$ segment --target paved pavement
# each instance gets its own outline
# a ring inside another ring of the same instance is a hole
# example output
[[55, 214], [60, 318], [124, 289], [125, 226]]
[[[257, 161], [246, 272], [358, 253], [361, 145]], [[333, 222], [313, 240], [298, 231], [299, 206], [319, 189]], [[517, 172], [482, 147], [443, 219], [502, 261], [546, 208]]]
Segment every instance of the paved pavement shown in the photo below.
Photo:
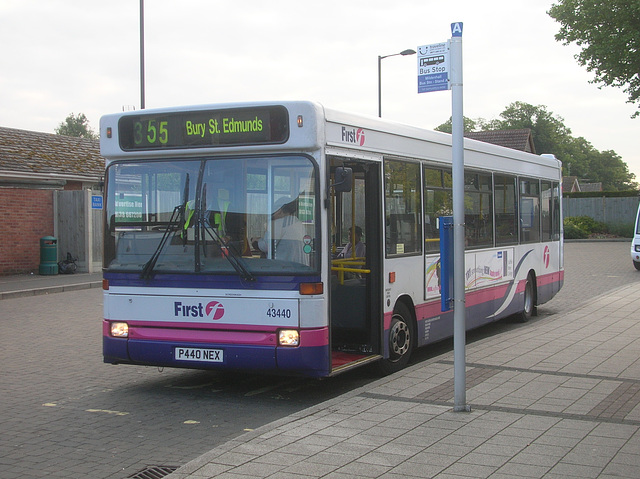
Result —
[[28, 274], [20, 275], [0, 276], [0, 300], [13, 298], [55, 293], [83, 289], [102, 287], [102, 272], [97, 273], [79, 273], [67, 275], [48, 275]]
[[273, 478], [318, 478], [337, 479], [372, 478], [396, 479], [413, 477], [445, 479], [478, 478], [640, 478], [640, 297], [637, 284], [624, 285], [597, 297], [580, 298], [582, 304], [570, 313], [536, 318], [493, 337], [485, 338], [467, 345], [467, 400], [472, 412], [453, 412], [453, 351], [415, 365], [406, 370], [247, 433], [220, 446], [176, 470], [167, 479], [205, 478], [230, 479]]
[[[190, 462], [169, 475], [169, 479], [204, 478], [235, 479], [267, 478], [390, 479], [413, 477], [446, 479], [477, 478], [636, 478], [640, 475], [640, 299], [636, 283], [619, 287], [599, 296], [580, 299], [580, 305], [568, 313], [535, 318], [527, 324], [515, 324], [499, 335], [482, 338], [467, 346], [467, 400], [472, 412], [453, 412], [453, 351], [422, 362], [342, 396], [294, 414], [237, 437]], [[78, 274], [66, 276], [28, 276], [0, 277], [0, 299], [100, 286], [101, 274]]]

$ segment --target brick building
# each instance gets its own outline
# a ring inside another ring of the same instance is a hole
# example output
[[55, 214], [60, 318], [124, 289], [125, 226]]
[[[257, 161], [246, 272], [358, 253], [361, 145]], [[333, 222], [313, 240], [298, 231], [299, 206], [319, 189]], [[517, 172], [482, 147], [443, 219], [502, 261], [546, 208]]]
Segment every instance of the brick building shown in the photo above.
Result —
[[58, 190], [80, 190], [90, 188], [99, 191], [104, 169], [104, 160], [99, 153], [99, 141], [0, 127], [0, 275], [37, 272], [40, 261], [40, 238], [54, 235], [54, 192]]

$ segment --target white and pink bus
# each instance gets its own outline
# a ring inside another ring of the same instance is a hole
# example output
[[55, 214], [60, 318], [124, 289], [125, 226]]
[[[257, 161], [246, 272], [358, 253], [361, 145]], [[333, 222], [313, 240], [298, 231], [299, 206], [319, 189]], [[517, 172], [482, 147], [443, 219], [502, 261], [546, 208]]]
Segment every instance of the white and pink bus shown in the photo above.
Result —
[[[104, 240], [104, 294], [103, 355], [106, 363], [293, 374], [317, 377], [329, 376], [376, 361], [385, 374], [404, 368], [414, 348], [452, 336], [454, 313], [440, 310], [439, 217], [452, 214], [451, 135], [334, 111], [309, 101], [210, 105], [125, 112], [101, 118], [101, 153], [107, 159]], [[512, 315], [525, 321], [560, 289], [563, 282], [563, 245], [561, 225], [561, 165], [558, 160], [467, 139], [465, 143], [466, 323], [469, 329]]]

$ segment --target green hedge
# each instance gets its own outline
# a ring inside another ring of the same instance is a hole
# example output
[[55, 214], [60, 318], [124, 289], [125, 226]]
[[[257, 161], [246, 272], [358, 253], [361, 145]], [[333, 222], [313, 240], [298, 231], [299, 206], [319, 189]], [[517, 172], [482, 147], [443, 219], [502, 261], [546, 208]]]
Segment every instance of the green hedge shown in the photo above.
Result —
[[588, 216], [566, 217], [563, 222], [564, 228], [564, 239], [585, 239], [592, 235], [617, 236], [631, 239], [634, 235], [634, 225], [630, 224], [621, 224], [609, 225], [599, 222]]
[[565, 220], [564, 225], [564, 239], [585, 239], [589, 237], [588, 233], [580, 228], [574, 224]]

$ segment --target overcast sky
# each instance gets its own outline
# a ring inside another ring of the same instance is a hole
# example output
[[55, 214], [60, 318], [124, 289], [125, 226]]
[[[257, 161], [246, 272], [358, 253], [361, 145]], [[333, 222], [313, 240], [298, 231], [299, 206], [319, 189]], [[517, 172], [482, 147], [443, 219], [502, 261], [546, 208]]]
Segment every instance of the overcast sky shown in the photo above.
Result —
[[[576, 46], [564, 46], [553, 38], [560, 26], [546, 13], [554, 1], [540, 0], [309, 0], [145, 0], [146, 108], [248, 100], [314, 100], [333, 108], [373, 116], [377, 115], [377, 57], [450, 39], [450, 23], [464, 21], [463, 41], [464, 77], [464, 113], [466, 117], [493, 119], [515, 100], [544, 106], [563, 120], [574, 136], [583, 136], [599, 150], [615, 150], [640, 179], [640, 153], [637, 143], [640, 121], [629, 118], [635, 110], [621, 89], [591, 85], [592, 75], [575, 62]], [[140, 106], [139, 0], [0, 0], [0, 126], [53, 133], [69, 113], [84, 113], [97, 132], [101, 115]], [[451, 92], [417, 93], [417, 56], [395, 56], [382, 61], [382, 117], [432, 130], [451, 116]]]

